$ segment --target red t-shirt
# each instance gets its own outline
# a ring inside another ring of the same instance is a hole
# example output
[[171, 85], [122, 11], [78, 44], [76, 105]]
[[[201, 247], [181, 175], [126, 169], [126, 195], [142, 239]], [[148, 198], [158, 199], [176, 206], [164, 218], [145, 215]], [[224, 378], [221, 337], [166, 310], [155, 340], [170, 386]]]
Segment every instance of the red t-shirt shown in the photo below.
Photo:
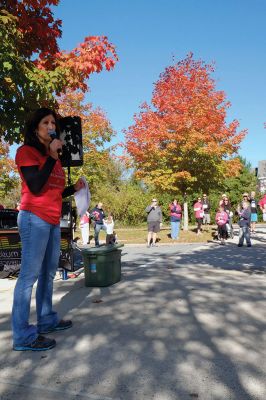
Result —
[[264, 197], [257, 203], [263, 208], [265, 208], [266, 202], [266, 195], [264, 195]]
[[30, 211], [48, 223], [56, 225], [60, 222], [62, 203], [62, 193], [65, 187], [65, 174], [60, 161], [58, 159], [46, 183], [38, 194], [33, 194], [29, 189], [25, 181], [21, 172], [20, 167], [25, 166], [34, 166], [38, 165], [40, 170], [47, 159], [48, 155], [43, 156], [37, 149], [27, 145], [22, 145], [17, 151], [15, 160], [22, 180], [22, 192], [20, 208], [22, 210]]
[[194, 205], [195, 218], [198, 219], [203, 218], [204, 214], [203, 208], [203, 204], [200, 202], [196, 202]]

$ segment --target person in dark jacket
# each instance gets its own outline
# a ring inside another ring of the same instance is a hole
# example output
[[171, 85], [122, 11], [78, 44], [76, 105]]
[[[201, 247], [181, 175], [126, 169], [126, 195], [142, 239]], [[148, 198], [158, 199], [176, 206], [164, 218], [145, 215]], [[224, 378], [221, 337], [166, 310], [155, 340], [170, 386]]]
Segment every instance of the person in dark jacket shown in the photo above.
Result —
[[94, 222], [94, 234], [95, 246], [98, 247], [99, 245], [99, 236], [100, 230], [102, 230], [106, 231], [106, 227], [104, 224], [105, 213], [104, 212], [102, 206], [103, 208], [103, 203], [99, 202], [98, 203], [91, 211], [90, 214], [91, 218]]
[[160, 230], [160, 229], [162, 222], [162, 212], [160, 207], [159, 207], [157, 199], [153, 199], [151, 205], [147, 206], [146, 208], [148, 228], [147, 243], [147, 247], [152, 247], [150, 246], [156, 247], [156, 244], [157, 234]]
[[180, 239], [179, 238], [180, 225], [182, 214], [182, 210], [180, 204], [178, 204], [178, 200], [176, 199], [174, 199], [172, 203], [169, 206], [170, 212], [171, 232], [171, 238], [174, 240]]
[[242, 210], [239, 206], [238, 212], [239, 216], [239, 222], [238, 222], [240, 229], [239, 236], [239, 240], [238, 247], [242, 247], [244, 242], [244, 239], [246, 239], [247, 247], [251, 247], [250, 233], [249, 229], [250, 225], [250, 217], [251, 215], [249, 202], [243, 202], [242, 205]]

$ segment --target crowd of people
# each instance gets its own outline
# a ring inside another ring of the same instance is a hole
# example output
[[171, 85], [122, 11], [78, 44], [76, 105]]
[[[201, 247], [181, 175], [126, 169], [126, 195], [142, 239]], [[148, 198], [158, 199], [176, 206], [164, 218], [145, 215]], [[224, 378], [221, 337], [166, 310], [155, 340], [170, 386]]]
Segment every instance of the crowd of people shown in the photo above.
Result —
[[[258, 202], [254, 191], [249, 194], [244, 192], [241, 200], [234, 211], [229, 198], [226, 194], [222, 194], [221, 198], [215, 208], [215, 222], [217, 225], [217, 237], [223, 246], [228, 237], [234, 238], [233, 221], [233, 217], [237, 215], [239, 230], [239, 241], [238, 246], [242, 247], [245, 240], [248, 247], [251, 247], [250, 233], [256, 233], [256, 224], [258, 220], [258, 210], [260, 209], [262, 213], [263, 221], [266, 221], [266, 195]], [[157, 199], [152, 199], [151, 204], [146, 208], [148, 229], [147, 242], [147, 247], [152, 247], [156, 246], [156, 238], [162, 224], [162, 211], [158, 203]], [[211, 204], [205, 192], [202, 197], [198, 197], [193, 206], [194, 214], [197, 225], [196, 230], [197, 235], [201, 235], [203, 225], [208, 227], [211, 223]], [[177, 199], [174, 199], [169, 205], [169, 210], [171, 229], [170, 237], [174, 240], [178, 241], [183, 210]]]
[[[248, 247], [251, 247], [250, 233], [256, 233], [256, 224], [258, 220], [258, 210], [260, 209], [263, 217], [263, 221], [266, 221], [266, 195], [259, 201], [256, 200], [255, 193], [253, 190], [250, 194], [244, 192], [241, 200], [235, 210], [233, 210], [230, 200], [226, 194], [223, 194], [219, 202], [219, 206], [215, 216], [215, 221], [218, 228], [218, 237], [221, 241], [221, 245], [225, 245], [225, 240], [229, 237], [233, 237], [233, 226], [232, 224], [234, 215], [237, 215], [239, 228], [239, 241], [238, 246], [242, 247], [245, 240]], [[203, 196], [203, 202], [200, 197], [194, 205], [194, 210], [198, 225], [197, 228], [197, 234], [201, 234], [201, 226], [205, 223], [210, 223], [210, 204], [205, 193]]]
[[[242, 246], [245, 239], [248, 247], [251, 246], [250, 234], [256, 233], [256, 224], [258, 220], [258, 210], [260, 209], [262, 213], [262, 218], [266, 223], [266, 194], [258, 201], [256, 198], [256, 194], [253, 190], [250, 194], [244, 193], [237, 207], [233, 209], [229, 198], [226, 194], [222, 194], [215, 211], [215, 222], [217, 225], [217, 237], [224, 246], [226, 239], [234, 237], [233, 222], [234, 215], [238, 217], [238, 223], [240, 230], [239, 241], [238, 245]], [[112, 245], [117, 244], [117, 236], [114, 230], [114, 219], [112, 213], [105, 214], [102, 202], [98, 202], [95, 207], [81, 216], [79, 225], [81, 234], [81, 240], [83, 245], [90, 245], [90, 227], [94, 228], [94, 242], [96, 247], [100, 246], [99, 235], [101, 230], [106, 233], [105, 245]], [[147, 223], [148, 227], [147, 242], [147, 247], [157, 247], [157, 235], [162, 226], [163, 214], [156, 198], [153, 198], [150, 205], [146, 207], [145, 211], [147, 215]], [[209, 227], [211, 223], [211, 213], [212, 205], [206, 193], [198, 197], [193, 206], [193, 209], [196, 222], [196, 235], [202, 235], [203, 226]], [[179, 240], [180, 229], [183, 215], [183, 208], [176, 197], [169, 205], [169, 213], [171, 229], [170, 237], [174, 240]], [[20, 211], [20, 203], [17, 203], [15, 208]]]

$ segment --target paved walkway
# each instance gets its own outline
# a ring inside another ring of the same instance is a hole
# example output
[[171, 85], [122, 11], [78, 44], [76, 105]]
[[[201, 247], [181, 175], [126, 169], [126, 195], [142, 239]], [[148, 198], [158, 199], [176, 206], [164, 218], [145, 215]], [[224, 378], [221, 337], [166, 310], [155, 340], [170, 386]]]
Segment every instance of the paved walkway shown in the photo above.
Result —
[[168, 246], [161, 246], [156, 248], [124, 247], [122, 268], [123, 276], [122, 281], [108, 288], [85, 288], [83, 273], [78, 278], [65, 281], [55, 280], [55, 305], [61, 316], [73, 318], [74, 325], [72, 329], [56, 334], [57, 344], [55, 349], [45, 352], [15, 352], [11, 350], [10, 314], [14, 281], [1, 280], [0, 341], [0, 400], [51, 400], [56, 398], [67, 400], [81, 399], [100, 400], [266, 400], [266, 315], [265, 234], [260, 232], [252, 248], [237, 248], [235, 239], [223, 247], [216, 243]]

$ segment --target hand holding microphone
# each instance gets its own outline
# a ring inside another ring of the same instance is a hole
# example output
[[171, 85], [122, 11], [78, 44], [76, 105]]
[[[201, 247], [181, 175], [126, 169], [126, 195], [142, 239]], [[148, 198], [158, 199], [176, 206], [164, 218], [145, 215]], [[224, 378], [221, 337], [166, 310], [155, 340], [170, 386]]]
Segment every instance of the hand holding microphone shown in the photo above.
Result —
[[50, 150], [50, 153], [53, 158], [57, 159], [59, 158], [57, 157], [62, 155], [62, 143], [60, 139], [58, 139], [56, 131], [52, 130], [49, 130], [49, 136], [51, 137], [52, 141], [51, 141], [49, 146]]

